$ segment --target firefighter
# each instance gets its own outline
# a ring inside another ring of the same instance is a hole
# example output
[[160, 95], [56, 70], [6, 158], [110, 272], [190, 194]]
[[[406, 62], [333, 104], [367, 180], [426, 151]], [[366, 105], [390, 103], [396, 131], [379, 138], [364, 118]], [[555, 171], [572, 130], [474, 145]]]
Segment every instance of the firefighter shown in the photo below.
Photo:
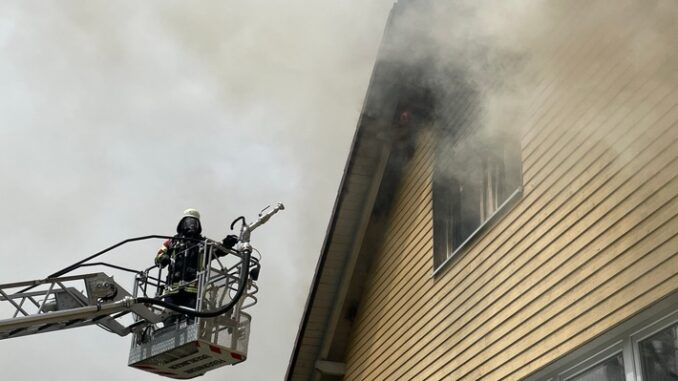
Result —
[[[166, 280], [167, 288], [164, 299], [170, 303], [190, 308], [196, 308], [197, 294], [197, 284], [196, 280], [198, 271], [204, 267], [203, 245], [205, 239], [202, 235], [202, 226], [200, 220], [200, 213], [194, 209], [186, 209], [177, 226], [177, 234], [171, 239], [164, 242], [161, 246], [155, 258], [155, 263], [162, 268], [168, 266], [168, 272]], [[228, 235], [222, 242], [223, 246], [228, 249], [232, 248], [238, 241], [238, 237], [234, 235]], [[221, 257], [227, 253], [218, 253]]]
[[[201, 236], [202, 228], [200, 221], [200, 213], [194, 209], [186, 209], [177, 226], [177, 234], [170, 240], [166, 241], [161, 245], [154, 262], [162, 268], [168, 266], [167, 285], [165, 300], [171, 303], [195, 309], [197, 288], [195, 281], [198, 271], [202, 264], [201, 251], [202, 242], [205, 238]], [[183, 281], [185, 285], [180, 286]]]

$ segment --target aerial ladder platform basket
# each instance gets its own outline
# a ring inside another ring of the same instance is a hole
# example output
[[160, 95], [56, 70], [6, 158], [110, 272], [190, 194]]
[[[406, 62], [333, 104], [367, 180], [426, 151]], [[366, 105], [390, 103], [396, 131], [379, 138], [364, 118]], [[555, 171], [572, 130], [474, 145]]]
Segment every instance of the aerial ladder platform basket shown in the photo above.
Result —
[[[157, 266], [138, 271], [104, 263], [92, 263], [91, 260], [126, 243], [152, 238], [169, 238], [161, 236], [147, 236], [126, 240], [41, 280], [0, 284], [0, 340], [47, 332], [94, 325], [121, 336], [132, 335], [128, 366], [160, 375], [178, 379], [187, 379], [200, 376], [213, 369], [242, 362], [247, 359], [251, 317], [247, 312], [257, 301], [257, 280], [260, 267], [258, 256], [252, 255], [254, 250], [250, 243], [250, 233], [284, 207], [281, 203], [268, 210], [262, 211], [257, 221], [248, 225], [243, 217], [236, 220], [242, 222], [238, 244], [232, 250], [211, 239], [197, 240], [189, 249], [199, 250], [200, 266], [195, 280], [169, 286], [163, 278], [163, 270]], [[70, 275], [74, 270], [92, 266], [104, 266], [135, 273], [132, 293], [128, 292], [111, 277], [102, 272]], [[172, 304], [167, 297], [174, 291], [188, 286], [197, 288], [195, 308]], [[132, 315], [132, 322], [125, 325], [124, 320], [127, 315]]]
[[[149, 325], [134, 332], [129, 359], [130, 366], [158, 374], [178, 378], [191, 378], [221, 366], [239, 363], [246, 359], [250, 328], [251, 316], [245, 311], [256, 303], [256, 293], [258, 289], [254, 280], [248, 277], [245, 293], [234, 303], [234, 296], [237, 292], [244, 266], [245, 254], [236, 252], [236, 258], [218, 258], [227, 250], [214, 242], [206, 242], [202, 248], [204, 257], [210, 265], [197, 275], [197, 301], [196, 312], [211, 311], [222, 309], [226, 305], [233, 304], [233, 308], [223, 314], [213, 317], [171, 316], [172, 313], [164, 319], [166, 326]], [[162, 289], [167, 287], [159, 279], [144, 274], [137, 277], [133, 296], [147, 295], [150, 289]], [[256, 269], [259, 261], [249, 257], [250, 264], [249, 269]], [[224, 259], [230, 259], [233, 263], [229, 266]], [[159, 295], [163, 293], [153, 290]]]

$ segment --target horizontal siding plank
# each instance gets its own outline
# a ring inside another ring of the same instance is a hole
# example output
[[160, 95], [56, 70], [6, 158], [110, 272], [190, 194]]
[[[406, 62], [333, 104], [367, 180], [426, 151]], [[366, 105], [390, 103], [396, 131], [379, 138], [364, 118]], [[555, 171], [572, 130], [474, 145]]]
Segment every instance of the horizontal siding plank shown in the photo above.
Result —
[[[539, 138], [528, 143], [524, 147], [524, 159], [529, 169], [532, 156], [543, 154], [543, 149], [547, 147], [553, 147], [555, 142], [562, 141], [559, 137], [569, 132], [572, 124], [578, 124], [584, 115], [593, 116], [620, 94], [630, 83], [639, 80], [633, 76], [628, 75], [635, 68], [631, 62], [624, 62], [611, 69], [602, 65], [574, 66], [578, 75], [585, 75], [585, 80], [596, 79], [587, 91], [573, 96], [569, 88], [553, 91], [551, 96], [556, 97], [557, 101], [550, 102], [550, 107], [535, 124], [532, 124], [532, 128], [540, 132]], [[607, 46], [602, 54], [608, 58], [616, 53], [616, 46]], [[573, 119], [561, 117], [563, 114], [577, 116]], [[614, 97], [602, 96], [606, 93], [615, 94]], [[602, 56], [597, 59], [605, 60]]]
[[[678, 283], [678, 276], [673, 276], [662, 283], [654, 289], [647, 293], [629, 301], [623, 308], [616, 311], [605, 311], [606, 315], [600, 320], [594, 324], [586, 327], [577, 327], [571, 331], [571, 335], [558, 345], [549, 345], [550, 343], [545, 343], [546, 347], [553, 348], [549, 350], [539, 351], [532, 357], [522, 363], [522, 367], [516, 370], [513, 374], [507, 375], [506, 380], [518, 380], [537, 370], [563, 355], [568, 353], [575, 349], [580, 345], [594, 338], [600, 333], [615, 325], [620, 323], [630, 316], [650, 306], [655, 302], [663, 298], [676, 291], [676, 286]], [[492, 379], [499, 379], [490, 374], [487, 378]]]
[[546, 159], [542, 156], [538, 158], [540, 165], [533, 171], [525, 168], [524, 181], [529, 184], [535, 177], [538, 179], [551, 173], [548, 169], [549, 164], [561, 165], [565, 162], [570, 161], [575, 162], [577, 157], [583, 157], [590, 147], [600, 141], [614, 147], [617, 140], [624, 136], [625, 132], [635, 127], [651, 124], [659, 118], [663, 117], [674, 108], [678, 99], [675, 93], [675, 89], [665, 89], [657, 84], [650, 81], [641, 89], [633, 94], [636, 100], [643, 100], [642, 105], [635, 108], [629, 107], [625, 102], [618, 107], [619, 111], [608, 113], [602, 113], [598, 110], [597, 116], [602, 120], [593, 120], [593, 124], [588, 124], [580, 129], [572, 128], [565, 129], [574, 133], [585, 131], [569, 140], [563, 139], [558, 149], [551, 149]]
[[[561, 44], [550, 41], [546, 46], [542, 46], [542, 56], [547, 58], [543, 60], [544, 67], [553, 67], [564, 62], [572, 62], [567, 59], [571, 57], [576, 57], [580, 60], [584, 57], [589, 57], [599, 52], [594, 46], [589, 44], [596, 40], [592, 38], [583, 43], [575, 43], [574, 39], [570, 39], [568, 43]], [[555, 83], [558, 78], [546, 75], [542, 72], [535, 72], [534, 74], [537, 78], [537, 84], [530, 100], [527, 115], [534, 119], [536, 113], [543, 108], [543, 106], [549, 102], [548, 96], [553, 93], [552, 89]], [[563, 16], [563, 22], [559, 23], [550, 23], [549, 28], [543, 31], [542, 35], [546, 35], [550, 33], [553, 36], [560, 36], [561, 41], [570, 37], [575, 29], [582, 21], [581, 17], [574, 12], [564, 12]], [[525, 141], [530, 141], [539, 130], [532, 128], [526, 128], [523, 132]]]
[[[407, 318], [418, 305], [405, 304], [416, 297], [417, 289], [411, 288], [406, 285], [402, 285], [397, 282], [388, 283], [387, 295], [374, 299], [365, 299], [367, 303], [376, 305], [370, 309], [380, 311], [372, 315], [372, 319], [376, 319], [379, 323], [373, 325], [365, 324], [373, 329], [354, 333], [354, 353], [361, 353], [368, 348], [379, 353], [380, 357], [388, 353], [385, 343], [389, 338], [393, 338], [389, 331], [397, 327], [403, 327], [403, 318]], [[416, 240], [417, 246], [410, 251], [410, 255], [414, 257], [428, 256], [432, 255], [432, 244], [429, 230]], [[414, 270], [404, 272], [393, 279], [422, 279], [421, 272]], [[370, 357], [362, 356], [361, 360], [352, 361], [352, 366], [357, 367], [370, 361]], [[420, 301], [426, 305], [425, 300]]]
[[[546, 67], [559, 67], [559, 75], [551, 75], [547, 81], [548, 85], [543, 87], [543, 91], [534, 98], [535, 102], [529, 113], [530, 119], [538, 122], [546, 115], [551, 108], [556, 107], [560, 104], [559, 100], [552, 97], [562, 88], [569, 88], [574, 84], [595, 84], [600, 77], [596, 76], [597, 72], [591, 70], [601, 65], [582, 65], [582, 63], [594, 61], [598, 63], [609, 62], [609, 58], [605, 58], [604, 54], [608, 54], [616, 48], [611, 43], [617, 36], [606, 32], [607, 25], [599, 24], [593, 28], [584, 41], [571, 40], [563, 45], [560, 51], [563, 55], [555, 56], [549, 61], [551, 65]], [[545, 131], [542, 124], [528, 124], [523, 141], [527, 144], [536, 145], [533, 140], [543, 135]], [[569, 30], [573, 31], [581, 20], [581, 14], [570, 26]], [[570, 93], [579, 100], [582, 96], [582, 90]], [[624, 35], [628, 37], [634, 30], [629, 27]], [[606, 13], [614, 13], [615, 9], [606, 9]]]
[[[676, 283], [678, 263], [678, 255], [672, 255], [666, 260], [658, 263], [653, 261], [648, 265], [653, 267], [649, 270], [637, 269], [643, 273], [636, 273], [633, 268], [626, 271], [624, 279], [620, 277], [619, 281], [624, 282], [627, 286], [620, 290], [616, 291], [616, 285], [612, 285], [608, 282], [605, 287], [601, 287], [593, 296], [605, 298], [595, 310], [589, 310], [585, 313], [571, 318], [560, 328], [561, 335], [542, 335], [544, 339], [539, 342], [539, 346], [533, 345], [530, 349], [533, 353], [530, 357], [535, 358], [539, 353], [543, 353], [542, 348], [548, 348], [570, 338], [572, 331], [582, 330], [581, 327], [590, 327], [601, 321], [603, 317], [614, 315], [616, 322], [620, 322], [638, 310], [633, 309], [623, 313], [624, 308], [628, 303], [642, 296], [652, 289], [661, 287], [665, 282], [674, 291], [678, 283]], [[486, 376], [494, 374], [492, 378], [501, 379], [508, 373], [519, 368], [518, 362], [512, 362], [513, 367], [503, 367], [499, 369], [493, 369], [492, 373], [482, 370], [478, 373]], [[505, 361], [505, 356], [511, 356], [506, 353], [498, 353], [498, 361]], [[470, 377], [462, 379], [478, 379]], [[675, 240], [673, 244], [675, 249]], [[665, 295], [664, 291], [661, 296]]]

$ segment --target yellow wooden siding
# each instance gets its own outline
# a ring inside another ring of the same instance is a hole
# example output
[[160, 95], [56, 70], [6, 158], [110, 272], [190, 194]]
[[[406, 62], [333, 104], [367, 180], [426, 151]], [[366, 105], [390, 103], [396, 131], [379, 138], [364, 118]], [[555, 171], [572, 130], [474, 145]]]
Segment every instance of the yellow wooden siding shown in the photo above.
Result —
[[[374, 259], [353, 330], [347, 358], [347, 380], [407, 380], [411, 379], [490, 380], [520, 379], [579, 346], [670, 293], [678, 290], [678, 87], [675, 82], [662, 80], [658, 73], [675, 68], [675, 63], [650, 55], [607, 67], [600, 64], [582, 67], [586, 55], [596, 55], [596, 62], [605, 62], [615, 57], [614, 48], [598, 49], [608, 37], [602, 35], [583, 44], [566, 44], [553, 51], [553, 60], [565, 60], [559, 79], [544, 74], [534, 96], [522, 140], [524, 195], [511, 211], [433, 279], [432, 201], [431, 184], [434, 139], [427, 133], [421, 136], [415, 155], [405, 168], [400, 186], [395, 190], [393, 209]], [[569, 81], [591, 83], [583, 93], [565, 84]], [[463, 121], [475, 108], [470, 104], [457, 118]], [[617, 39], [634, 33], [631, 27]]]

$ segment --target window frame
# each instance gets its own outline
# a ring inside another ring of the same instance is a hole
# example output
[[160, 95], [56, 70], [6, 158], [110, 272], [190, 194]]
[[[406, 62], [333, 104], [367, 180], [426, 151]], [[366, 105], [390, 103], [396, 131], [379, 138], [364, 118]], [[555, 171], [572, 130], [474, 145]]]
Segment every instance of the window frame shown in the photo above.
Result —
[[633, 362], [635, 381], [652, 381], [650, 380], [644, 380], [642, 372], [640, 348], [639, 343], [644, 340], [665, 329], [671, 326], [678, 324], [678, 309], [647, 326], [639, 330], [630, 336], [628, 345], [633, 357]]
[[441, 262], [437, 267], [435, 263], [435, 254], [433, 259], [434, 263], [433, 275], [434, 277], [438, 275], [447, 268], [453, 259], [457, 257], [459, 253], [463, 252], [475, 242], [477, 237], [481, 236], [487, 230], [494, 225], [522, 198], [523, 192], [523, 186], [519, 186], [501, 205], [464, 240], [458, 247], [448, 254], [446, 259]]
[[[435, 225], [440, 223], [436, 211], [439, 197], [450, 196], [452, 192], [448, 190], [444, 196], [440, 194], [439, 182], [442, 175], [438, 173], [442, 160], [458, 160], [454, 153], [455, 147], [465, 142], [469, 139], [477, 139], [484, 133], [490, 133], [483, 129], [476, 131], [477, 136], [470, 132], [470, 128], [462, 132], [452, 137], [452, 142], [448, 142], [449, 146], [445, 148], [437, 147], [434, 154], [435, 166], [433, 177], [433, 222], [434, 226], [433, 233], [434, 244], [432, 260], [432, 275], [435, 279], [442, 273], [464, 252], [474, 245], [482, 235], [503, 218], [522, 198], [524, 190], [523, 181], [522, 147], [518, 137], [514, 135], [515, 141], [506, 143], [508, 133], [496, 132], [482, 137], [481, 141], [474, 141], [474, 144], [495, 144], [500, 141], [504, 142], [501, 147], [504, 168], [503, 184], [507, 188], [502, 191], [507, 195], [505, 200], [500, 203], [495, 210], [490, 213], [484, 221], [480, 215], [481, 223], [456, 247], [449, 249], [450, 238], [445, 237], [445, 259], [439, 253], [439, 238], [435, 236], [440, 232]], [[486, 190], [482, 188], [478, 197], [482, 199]], [[463, 184], [465, 179], [456, 179], [452, 178], [448, 180], [458, 181]], [[514, 178], [509, 179], [509, 171], [513, 172]], [[449, 154], [453, 155], [448, 159], [442, 157]], [[507, 155], [507, 148], [514, 151]], [[506, 159], [513, 158], [516, 163]], [[449, 222], [450, 216], [445, 216]], [[445, 229], [450, 230], [449, 226]], [[488, 158], [480, 158], [484, 160]]]
[[625, 372], [626, 374], [626, 359], [624, 355], [624, 344], [621, 340], [614, 343], [610, 346], [595, 354], [585, 359], [579, 363], [557, 374], [552, 380], [555, 381], [570, 381], [575, 377], [612, 358], [620, 354], [621, 354], [624, 361]]

